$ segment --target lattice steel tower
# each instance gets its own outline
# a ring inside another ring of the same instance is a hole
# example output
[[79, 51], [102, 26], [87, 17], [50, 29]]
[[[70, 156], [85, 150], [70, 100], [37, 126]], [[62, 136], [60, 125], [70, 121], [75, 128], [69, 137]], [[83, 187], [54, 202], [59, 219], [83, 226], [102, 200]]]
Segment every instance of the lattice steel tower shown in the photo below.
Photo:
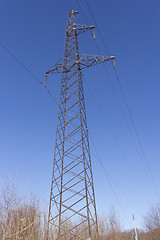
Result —
[[57, 126], [52, 178], [50, 199], [48, 223], [48, 229], [51, 229], [53, 225], [56, 232], [56, 237], [51, 236], [47, 236], [48, 239], [56, 239], [60, 240], [65, 239], [99, 239], [98, 234], [98, 229], [96, 208], [90, 152], [85, 106], [82, 79], [82, 74], [81, 69], [92, 66], [115, 58], [116, 57], [110, 57], [82, 55], [79, 54], [78, 43], [78, 35], [87, 31], [90, 30], [94, 31], [94, 26], [76, 25], [75, 18], [78, 13], [79, 12], [71, 10], [69, 12], [65, 35], [64, 56], [55, 66], [46, 72], [46, 78], [45, 85], [47, 81], [47, 75], [53, 73], [62, 73]]

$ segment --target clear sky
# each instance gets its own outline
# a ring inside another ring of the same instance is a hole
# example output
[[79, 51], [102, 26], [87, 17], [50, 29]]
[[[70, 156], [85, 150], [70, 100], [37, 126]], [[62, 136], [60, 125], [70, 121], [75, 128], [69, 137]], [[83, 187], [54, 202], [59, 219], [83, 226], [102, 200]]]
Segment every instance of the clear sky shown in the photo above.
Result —
[[[156, 0], [125, 0], [121, 1], [117, 0], [112, 1], [104, 0], [95, 1], [87, 0], [90, 6], [110, 54], [116, 56], [116, 67], [128, 105], [132, 115], [146, 158], [144, 159], [131, 122], [113, 69], [111, 64], [106, 63], [106, 67], [110, 77], [110, 81], [102, 64], [86, 70], [83, 73], [89, 87], [84, 83], [84, 88], [88, 125], [89, 131], [96, 147], [97, 154], [91, 141], [91, 150], [96, 196], [96, 202], [99, 215], [109, 211], [113, 205], [118, 212], [124, 228], [133, 228], [132, 215], [134, 213], [138, 228], [143, 226], [143, 217], [152, 205], [156, 204], [160, 199], [159, 183], [160, 155], [160, 93], [160, 70], [159, 63], [160, 49], [159, 45], [160, 41], [160, 2]], [[21, 183], [23, 191], [28, 195], [32, 192], [38, 196], [46, 207], [49, 203], [50, 188], [57, 116], [58, 107], [42, 86], [10, 56], [4, 49], [0, 46], [0, 113], [0, 185], [4, 184], [7, 177], [15, 178], [17, 183]], [[6, 47], [44, 83], [45, 72], [63, 56], [64, 38], [67, 16], [70, 9], [80, 10], [75, 0], [59, 1], [50, 0], [28, 1], [19, 0], [13, 1], [5, 0], [1, 1], [0, 15], [1, 43]], [[80, 53], [97, 54], [97, 50], [93, 37], [88, 32], [79, 37]], [[85, 19], [79, 10], [78, 23], [86, 24], [86, 20], [91, 25], [95, 25], [84, 0], [79, 0]], [[59, 96], [60, 75], [53, 75], [49, 79], [48, 86], [57, 101]], [[102, 55], [107, 55], [97, 30], [96, 39]], [[121, 111], [110, 83], [111, 80], [122, 109]], [[108, 180], [99, 162], [99, 158], [108, 173]], [[133, 139], [131, 139], [126, 123], [122, 115], [123, 111]]]

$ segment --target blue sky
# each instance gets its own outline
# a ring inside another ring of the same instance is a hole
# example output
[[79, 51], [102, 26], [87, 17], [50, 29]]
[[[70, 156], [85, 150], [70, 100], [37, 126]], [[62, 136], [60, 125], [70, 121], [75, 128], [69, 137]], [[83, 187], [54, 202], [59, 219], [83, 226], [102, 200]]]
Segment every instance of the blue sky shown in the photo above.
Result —
[[[106, 67], [131, 131], [135, 144], [130, 136], [103, 65], [96, 66], [83, 71], [88, 87], [84, 82], [84, 89], [89, 131], [99, 156], [95, 152], [94, 146], [91, 141], [91, 149], [96, 195], [97, 208], [99, 215], [109, 211], [113, 205], [118, 212], [124, 228], [133, 228], [132, 215], [134, 213], [138, 227], [143, 227], [143, 217], [151, 206], [159, 202], [160, 196], [159, 186], [160, 178], [159, 172], [160, 164], [159, 158], [160, 154], [160, 129], [159, 125], [160, 119], [159, 105], [160, 101], [160, 84], [159, 79], [160, 73], [159, 62], [160, 50], [159, 46], [160, 38], [159, 24], [160, 20], [160, 4], [158, 0], [153, 1], [149, 0], [137, 0], [109, 1], [103, 0], [95, 1], [87, 0], [90, 5], [95, 18], [110, 54], [116, 56], [116, 68], [145, 154], [152, 177], [147, 173], [146, 164], [137, 141], [132, 125], [111, 64], [106, 63]], [[28, 195], [32, 193], [38, 196], [46, 207], [49, 201], [51, 176], [57, 117], [58, 110], [57, 106], [41, 85], [10, 56], [0, 46], [0, 64], [1, 68], [0, 75], [1, 82], [0, 93], [0, 107], [1, 111], [0, 124], [0, 159], [1, 163], [0, 174], [0, 183], [4, 184], [8, 176], [16, 179], [17, 183], [21, 183], [23, 191]], [[61, 1], [12, 1], [6, 0], [1, 2], [0, 19], [1, 37], [0, 42], [4, 45], [27, 67], [43, 82], [46, 71], [63, 56], [64, 38], [67, 16], [70, 9], [79, 10], [75, 0]], [[97, 54], [97, 50], [93, 37], [88, 32], [79, 37], [80, 53]], [[59, 96], [60, 75], [53, 75], [49, 80], [48, 86], [57, 101]], [[89, 25], [95, 25], [84, 0], [79, 1]], [[98, 32], [96, 30], [96, 40], [103, 55], [107, 55]], [[106, 169], [110, 180], [108, 181], [98, 160], [100, 159]], [[81, 12], [79, 12], [78, 23], [86, 24]], [[101, 112], [95, 103], [95, 98]], [[135, 145], [138, 147], [138, 154]]]

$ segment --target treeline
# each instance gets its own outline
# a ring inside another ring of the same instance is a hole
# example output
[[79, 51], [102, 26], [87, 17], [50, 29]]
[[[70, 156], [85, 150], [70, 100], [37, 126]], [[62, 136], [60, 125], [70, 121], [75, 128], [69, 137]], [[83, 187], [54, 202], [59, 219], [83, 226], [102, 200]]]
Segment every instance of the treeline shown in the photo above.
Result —
[[[19, 197], [15, 190], [14, 185], [11, 187], [7, 186], [6, 188], [1, 191], [0, 198], [0, 240], [6, 240], [10, 239], [15, 240], [45, 240], [47, 232], [47, 219], [46, 215], [41, 213], [41, 207], [37, 199], [32, 198], [28, 199], [24, 197]], [[135, 240], [135, 234], [134, 230], [127, 231], [123, 231], [120, 222], [119, 218], [117, 216], [116, 212], [113, 207], [107, 216], [103, 216], [98, 219], [100, 240]], [[145, 229], [138, 232], [138, 240], [160, 240], [160, 205], [156, 206], [151, 208], [148, 213], [144, 218], [144, 225]], [[50, 240], [54, 240], [56, 235], [55, 229], [53, 229], [49, 232]], [[66, 240], [72, 239], [66, 235], [63, 239]], [[70, 223], [66, 227], [66, 233]], [[83, 239], [86, 240], [86, 238]]]

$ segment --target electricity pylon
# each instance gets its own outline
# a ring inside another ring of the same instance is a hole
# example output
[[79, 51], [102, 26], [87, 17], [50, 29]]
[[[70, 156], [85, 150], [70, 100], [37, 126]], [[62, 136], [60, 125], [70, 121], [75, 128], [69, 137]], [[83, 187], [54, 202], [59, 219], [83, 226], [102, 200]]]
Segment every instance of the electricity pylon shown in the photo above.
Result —
[[57, 126], [54, 158], [49, 210], [48, 225], [48, 231], [55, 228], [56, 234], [55, 238], [47, 236], [48, 239], [56, 239], [60, 240], [65, 239], [99, 239], [98, 234], [98, 228], [94, 189], [91, 162], [86, 115], [82, 79], [82, 74], [81, 70], [94, 65], [114, 59], [115, 57], [80, 55], [78, 45], [78, 35], [87, 31], [90, 30], [94, 31], [95, 27], [93, 26], [76, 25], [75, 19], [78, 12], [71, 10], [69, 12], [65, 35], [64, 56], [56, 65], [46, 72], [46, 76], [45, 85], [47, 82], [47, 74], [62, 73], [59, 105]]

